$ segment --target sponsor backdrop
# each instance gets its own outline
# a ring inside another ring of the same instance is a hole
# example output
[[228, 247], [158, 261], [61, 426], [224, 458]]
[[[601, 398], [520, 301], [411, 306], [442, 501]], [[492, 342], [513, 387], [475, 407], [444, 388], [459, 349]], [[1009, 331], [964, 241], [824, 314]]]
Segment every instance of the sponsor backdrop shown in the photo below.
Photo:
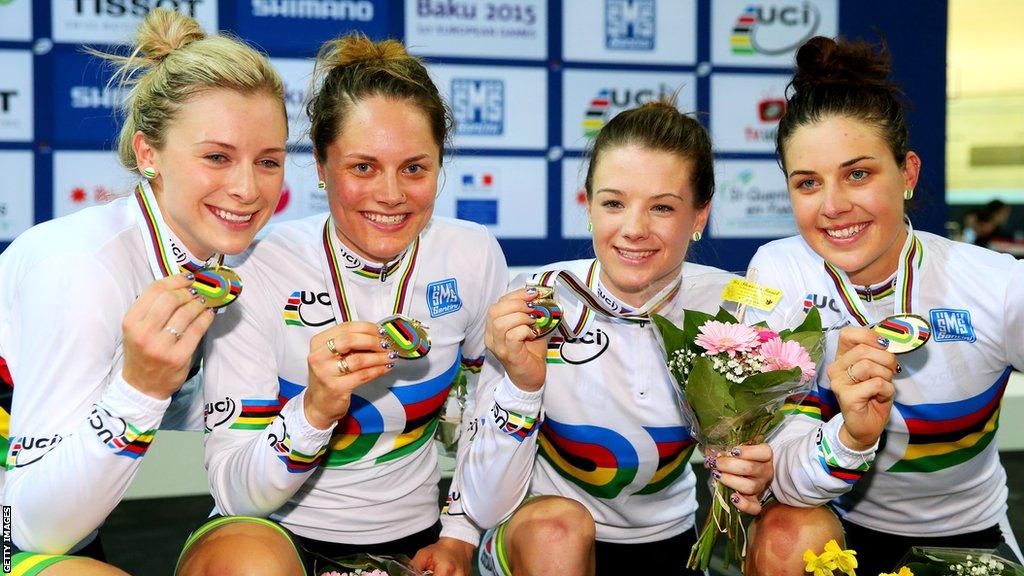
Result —
[[672, 94], [681, 110], [697, 113], [715, 140], [718, 185], [710, 229], [692, 253], [695, 260], [741, 270], [760, 243], [795, 232], [784, 181], [774, 158], [774, 139], [796, 47], [812, 35], [885, 38], [893, 55], [896, 75], [914, 106], [909, 115], [913, 146], [925, 161], [913, 218], [918, 228], [942, 233], [945, 216], [944, 187], [946, 2], [863, 0], [264, 0], [0, 0], [0, 171], [6, 178], [0, 193], [0, 250], [30, 225], [124, 195], [135, 178], [120, 168], [112, 151], [118, 93], [106, 86], [111, 71], [82, 52], [82, 45], [108, 46], [125, 40], [149, 10], [159, 5], [194, 15], [207, 31], [228, 30], [266, 49], [285, 79], [292, 148], [275, 222], [326, 211], [307, 140], [303, 104], [313, 56], [322, 40], [355, 29], [375, 38], [398, 37], [429, 62], [431, 73], [455, 113], [454, 154], [444, 173], [436, 213], [481, 222], [498, 236], [512, 265], [532, 265], [590, 255], [582, 181], [586, 172], [585, 151], [600, 128], [620, 110]]

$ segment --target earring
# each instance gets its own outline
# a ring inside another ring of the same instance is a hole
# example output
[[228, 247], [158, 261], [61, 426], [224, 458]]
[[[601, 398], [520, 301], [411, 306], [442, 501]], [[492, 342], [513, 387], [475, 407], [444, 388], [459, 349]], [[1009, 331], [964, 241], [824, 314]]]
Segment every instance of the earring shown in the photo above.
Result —
[[698, 242], [700, 241], [702, 237], [702, 233], [700, 231], [696, 231], [692, 234], [692, 238], [693, 242]]
[[326, 188], [326, 184], [325, 181], [321, 180], [319, 180], [317, 184], [317, 188], [321, 190], [323, 190]]
[[909, 200], [913, 198], [914, 192], [914, 190], [908, 188], [903, 192], [903, 196], [905, 200]]
[[592, 222], [588, 221], [587, 226], [587, 231], [589, 232], [593, 232], [593, 226]]
[[142, 170], [142, 175], [146, 178], [150, 180], [154, 179], [158, 175], [155, 169], [151, 167], [147, 167]]

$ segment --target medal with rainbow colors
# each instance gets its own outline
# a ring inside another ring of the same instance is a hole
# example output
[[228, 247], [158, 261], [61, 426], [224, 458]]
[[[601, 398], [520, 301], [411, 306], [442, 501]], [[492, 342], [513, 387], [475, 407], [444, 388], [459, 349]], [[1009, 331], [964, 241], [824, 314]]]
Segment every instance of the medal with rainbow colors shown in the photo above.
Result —
[[[556, 309], [547, 306], [537, 314], [531, 314], [538, 319], [530, 326], [536, 335], [538, 326], [551, 328], [538, 336], [542, 336], [557, 328], [568, 338], [577, 338], [583, 333], [588, 322], [594, 313], [608, 317], [621, 319], [633, 322], [646, 322], [651, 314], [658, 312], [678, 294], [681, 288], [682, 276], [665, 286], [640, 309], [633, 311], [624, 311], [616, 308], [611, 301], [596, 294], [600, 265], [596, 258], [589, 266], [585, 282], [568, 270], [554, 270], [541, 273], [535, 284], [538, 290], [551, 290], [545, 299], [543, 291], [534, 301], [535, 311], [539, 305], [553, 304]], [[578, 320], [572, 327], [561, 322], [563, 316], [561, 308], [553, 298], [555, 290], [554, 285], [556, 281], [577, 298], [582, 305]]]
[[914, 314], [897, 314], [886, 318], [872, 326], [872, 329], [882, 337], [886, 338], [889, 342], [886, 351], [895, 354], [903, 354], [914, 350], [922, 346], [929, 340], [931, 331], [930, 323], [924, 317]]
[[145, 186], [139, 184], [136, 188], [135, 196], [151, 249], [147, 255], [155, 275], [161, 279], [183, 271], [192, 273], [195, 277], [191, 287], [204, 298], [205, 308], [216, 309], [226, 306], [236, 300], [242, 291], [242, 282], [238, 274], [231, 268], [222, 264], [223, 256], [219, 255], [202, 264], [187, 260], [179, 265], [175, 264], [176, 245], [167, 226], [164, 222], [158, 205]]
[[827, 277], [831, 280], [848, 317], [861, 326], [870, 328], [883, 337], [889, 340], [887, 351], [896, 354], [911, 352], [924, 345], [930, 339], [931, 329], [929, 322], [921, 316], [913, 313], [919, 293], [919, 288], [924, 246], [917, 238], [908, 219], [906, 223], [908, 235], [901, 251], [895, 279], [895, 293], [894, 313], [877, 322], [873, 321], [868, 311], [861, 301], [846, 273], [826, 261], [824, 266]]
[[531, 311], [529, 315], [536, 319], [529, 327], [534, 334], [534, 338], [542, 338], [557, 328], [562, 318], [562, 309], [554, 297], [554, 288], [550, 287], [527, 284], [528, 288], [533, 287], [538, 293], [536, 298], [530, 302]]
[[[381, 320], [378, 324], [384, 338], [390, 342], [391, 348], [400, 358], [411, 359], [423, 358], [430, 350], [431, 344], [426, 325], [402, 314], [405, 302], [412, 292], [414, 273], [418, 256], [420, 241], [418, 235], [404, 257], [406, 261], [405, 269], [399, 273], [396, 292], [393, 302], [393, 314]], [[327, 266], [328, 281], [333, 286], [335, 297], [332, 301], [339, 323], [355, 320], [354, 312], [350, 307], [345, 290], [343, 278], [343, 269], [339, 262], [334, 245], [332, 226], [332, 218], [328, 218], [324, 226], [322, 237]]]

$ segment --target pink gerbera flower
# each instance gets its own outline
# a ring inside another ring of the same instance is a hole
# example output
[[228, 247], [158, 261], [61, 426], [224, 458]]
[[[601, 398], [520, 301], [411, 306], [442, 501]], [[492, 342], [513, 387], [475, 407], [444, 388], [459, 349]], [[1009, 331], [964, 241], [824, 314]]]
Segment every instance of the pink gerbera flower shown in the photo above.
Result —
[[801, 384], [814, 379], [816, 372], [816, 366], [807, 351], [797, 341], [783, 341], [777, 337], [762, 344], [759, 351], [764, 361], [761, 372], [767, 372], [779, 370], [787, 370], [798, 367], [801, 369]]
[[764, 328], [756, 328], [759, 342], [763, 343], [775, 338], [780, 337], [778, 333], [772, 330]]
[[755, 348], [758, 344], [758, 333], [748, 325], [727, 323], [711, 320], [699, 328], [699, 334], [696, 339], [697, 344], [712, 354], [726, 353], [733, 358], [738, 352], [747, 352]]

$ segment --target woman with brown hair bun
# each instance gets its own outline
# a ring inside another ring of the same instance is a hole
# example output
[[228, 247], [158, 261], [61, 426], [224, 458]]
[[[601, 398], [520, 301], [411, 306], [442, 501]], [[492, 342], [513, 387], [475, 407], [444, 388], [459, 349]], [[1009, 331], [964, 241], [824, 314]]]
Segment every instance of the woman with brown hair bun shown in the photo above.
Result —
[[237, 268], [247, 280], [248, 297], [228, 311], [208, 350], [204, 387], [207, 405], [229, 407], [207, 416], [206, 462], [218, 516], [192, 534], [179, 561], [178, 574], [302, 574], [328, 559], [363, 553], [410, 556], [414, 565], [440, 576], [467, 575], [479, 532], [463, 515], [445, 514], [439, 522], [438, 487], [440, 476], [432, 438], [457, 370], [478, 372], [484, 358], [483, 326], [487, 307], [502, 294], [508, 279], [504, 257], [494, 237], [481, 225], [432, 216], [451, 116], [422, 63], [393, 40], [375, 42], [355, 34], [324, 44], [318, 57], [312, 85], [317, 87], [307, 107], [320, 185], [327, 193], [330, 213], [280, 225], [254, 246]]
[[[1018, 288], [1024, 280], [1024, 264], [1004, 255], [913, 229], [904, 207], [914, 197], [923, 160], [911, 149], [898, 87], [889, 80], [889, 56], [870, 45], [816, 37], [800, 48], [786, 113], [779, 123], [777, 146], [800, 235], [761, 246], [751, 263], [761, 283], [781, 289], [785, 296], [771, 316], [801, 313], [818, 300], [824, 324], [849, 323], [829, 342], [827, 374], [820, 376], [816, 390], [789, 416], [780, 433], [770, 441], [776, 452], [776, 468], [772, 491], [778, 501], [758, 519], [749, 567], [754, 574], [804, 574], [801, 556], [808, 548], [820, 554], [827, 539], [836, 538], [858, 552], [858, 572], [868, 574], [891, 571], [910, 546], [993, 548], [1005, 542], [1016, 548], [1006, 517], [1006, 478], [994, 440], [1001, 399], [1013, 368], [1024, 368], [1024, 303]], [[895, 314], [915, 314], [929, 322], [917, 332], [908, 316], [888, 338], [871, 328]], [[926, 343], [908, 352], [893, 347], [910, 341]], [[821, 507], [830, 504], [842, 521]]]
[[173, 11], [153, 10], [139, 27], [130, 56], [93, 52], [120, 65], [116, 77], [129, 89], [117, 148], [123, 167], [142, 176], [132, 195], [39, 225], [19, 236], [0, 258], [0, 375], [14, 390], [4, 485], [3, 504], [10, 508], [14, 574], [124, 574], [105, 564], [97, 530], [125, 494], [158, 428], [198, 429], [203, 415], [198, 385], [199, 345], [215, 317], [209, 307], [219, 303], [200, 281], [212, 280], [224, 255], [243, 251], [276, 208], [283, 180], [287, 129], [283, 84], [265, 56], [235, 38], [206, 35], [193, 19]]

